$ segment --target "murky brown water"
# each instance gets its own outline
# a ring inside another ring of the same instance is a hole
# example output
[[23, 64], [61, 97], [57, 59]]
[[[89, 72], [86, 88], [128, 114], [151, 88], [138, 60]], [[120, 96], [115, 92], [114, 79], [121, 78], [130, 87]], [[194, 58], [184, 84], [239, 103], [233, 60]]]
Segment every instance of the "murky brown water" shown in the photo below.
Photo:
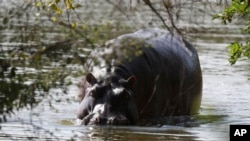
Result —
[[[118, 141], [129, 140], [137, 141], [142, 140], [146, 141], [157, 140], [192, 140], [225, 141], [229, 140], [229, 124], [250, 124], [250, 82], [247, 77], [250, 77], [250, 62], [245, 60], [239, 61], [235, 66], [230, 66], [227, 60], [228, 59], [226, 45], [235, 39], [242, 40], [247, 37], [241, 35], [238, 31], [239, 26], [230, 26], [226, 27], [219, 24], [215, 24], [210, 22], [198, 27], [199, 31], [191, 31], [189, 38], [198, 50], [200, 60], [203, 73], [203, 95], [200, 113], [196, 121], [198, 126], [190, 127], [165, 125], [161, 127], [150, 127], [128, 126], [123, 127], [97, 126], [75, 126], [76, 108], [78, 104], [73, 101], [73, 96], [76, 92], [76, 86], [71, 86], [67, 95], [55, 97], [55, 99], [62, 99], [61, 103], [53, 102], [54, 108], [50, 107], [45, 100], [42, 104], [31, 112], [25, 109], [17, 113], [6, 123], [1, 123], [0, 140], [25, 140], [29, 139], [40, 140], [67, 140], [72, 139], [86, 141], [86, 140], [97, 141], [105, 140], [106, 141], [114, 140]], [[181, 24], [184, 29], [189, 29], [194, 28], [192, 24], [187, 25]], [[50, 93], [60, 93], [61, 90], [55, 90]], [[66, 99], [70, 99], [70, 102], [66, 102]], [[75, 82], [79, 81], [76, 78]], [[205, 19], [209, 21], [211, 19]]]

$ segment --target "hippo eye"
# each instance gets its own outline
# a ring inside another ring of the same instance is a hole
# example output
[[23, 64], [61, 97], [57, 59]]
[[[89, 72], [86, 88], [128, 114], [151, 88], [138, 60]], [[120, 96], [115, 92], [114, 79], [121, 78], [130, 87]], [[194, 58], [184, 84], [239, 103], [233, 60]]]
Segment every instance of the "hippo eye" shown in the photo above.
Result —
[[97, 93], [96, 95], [96, 89], [94, 89], [90, 92], [90, 96], [93, 96], [91, 97], [96, 98]]
[[89, 92], [89, 96], [93, 97], [94, 98], [98, 97], [97, 96], [97, 86], [96, 85], [94, 86], [91, 88], [90, 88]]
[[103, 96], [105, 92], [105, 88], [103, 87], [97, 87], [99, 86], [95, 87], [95, 88], [91, 90], [89, 95], [93, 97], [94, 98], [99, 98]]

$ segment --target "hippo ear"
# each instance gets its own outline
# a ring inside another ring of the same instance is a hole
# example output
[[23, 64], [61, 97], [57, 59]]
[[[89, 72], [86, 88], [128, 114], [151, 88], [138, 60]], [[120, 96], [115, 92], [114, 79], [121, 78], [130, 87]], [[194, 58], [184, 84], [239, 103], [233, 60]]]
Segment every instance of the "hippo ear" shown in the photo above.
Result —
[[127, 86], [131, 87], [135, 86], [136, 82], [137, 81], [135, 76], [134, 75], [130, 76], [127, 80]]
[[96, 84], [97, 82], [97, 80], [92, 73], [88, 73], [86, 76], [86, 78], [87, 82], [91, 84], [92, 85]]

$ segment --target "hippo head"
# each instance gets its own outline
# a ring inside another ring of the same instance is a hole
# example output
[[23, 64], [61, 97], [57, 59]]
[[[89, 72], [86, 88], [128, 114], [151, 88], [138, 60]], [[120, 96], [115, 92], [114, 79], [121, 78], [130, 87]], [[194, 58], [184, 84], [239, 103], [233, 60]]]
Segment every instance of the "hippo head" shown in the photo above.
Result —
[[78, 112], [78, 117], [81, 121], [81, 124], [88, 125], [104, 125], [108, 124], [113, 125], [125, 125], [134, 124], [138, 119], [138, 113], [134, 97], [134, 93], [133, 88], [136, 82], [135, 76], [131, 76], [126, 79], [124, 79], [118, 76], [110, 74], [100, 80], [98, 80], [90, 73], [86, 75], [86, 80], [89, 85], [84, 91], [84, 95], [79, 107]]

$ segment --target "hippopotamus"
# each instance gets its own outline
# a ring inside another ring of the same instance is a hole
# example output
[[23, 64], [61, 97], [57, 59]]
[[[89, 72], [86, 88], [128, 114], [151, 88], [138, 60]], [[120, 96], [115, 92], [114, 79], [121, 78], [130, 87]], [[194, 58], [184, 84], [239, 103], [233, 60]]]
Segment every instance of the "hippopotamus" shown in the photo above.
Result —
[[105, 48], [109, 51], [103, 51], [100, 56], [105, 60], [105, 69], [100, 77], [96, 77], [92, 72], [87, 72], [80, 86], [80, 102], [77, 114], [78, 121], [84, 125], [134, 125], [142, 119], [149, 118], [154, 118], [166, 116], [190, 116], [198, 114], [201, 102], [202, 94], [202, 73], [198, 56], [196, 49], [186, 40], [183, 37], [159, 28], [149, 28], [140, 30], [133, 33], [122, 35], [105, 43]]

